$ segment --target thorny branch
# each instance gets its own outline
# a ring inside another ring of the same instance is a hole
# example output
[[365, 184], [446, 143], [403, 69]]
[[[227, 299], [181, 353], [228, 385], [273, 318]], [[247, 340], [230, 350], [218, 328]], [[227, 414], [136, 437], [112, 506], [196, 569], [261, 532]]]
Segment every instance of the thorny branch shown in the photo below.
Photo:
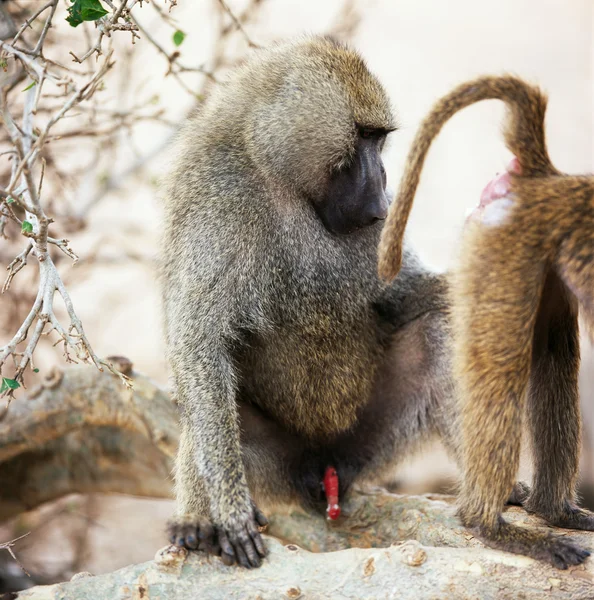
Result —
[[[110, 38], [113, 31], [131, 31], [134, 40], [138, 29], [131, 19], [130, 11], [137, 2], [133, 0], [123, 0], [117, 4], [107, 2], [112, 11], [95, 22], [98, 33], [96, 41], [80, 58], [71, 52], [77, 63], [82, 63], [93, 54], [105, 55], [85, 76], [75, 78], [73, 72], [56, 61], [47, 59], [44, 54], [45, 45], [60, 0], [49, 0], [29, 16], [18, 30], [11, 42], [0, 40], [0, 64], [6, 72], [10, 62], [31, 78], [32, 82], [27, 88], [20, 121], [14, 112], [11, 92], [14, 86], [4, 85], [0, 91], [0, 114], [4, 128], [12, 145], [8, 152], [11, 160], [11, 171], [8, 184], [0, 190], [0, 232], [4, 237], [9, 220], [16, 223], [27, 240], [24, 248], [7, 267], [8, 276], [2, 288], [3, 293], [9, 289], [14, 278], [26, 265], [31, 255], [37, 260], [39, 271], [38, 291], [33, 305], [19, 328], [7, 344], [0, 348], [0, 376], [8, 358], [14, 362], [14, 374], [11, 379], [3, 378], [0, 396], [7, 396], [7, 409], [16, 388], [23, 383], [23, 375], [28, 366], [34, 369], [33, 354], [42, 335], [56, 332], [63, 347], [66, 360], [70, 362], [92, 362], [100, 371], [105, 367], [128, 384], [128, 379], [107, 362], [97, 356], [93, 350], [49, 250], [53, 245], [75, 262], [78, 258], [65, 239], [52, 238], [48, 232], [53, 219], [48, 215], [42, 197], [45, 162], [41, 154], [49, 140], [50, 131], [78, 105], [89, 100], [101, 86], [106, 74], [113, 66], [111, 45], [104, 52], [103, 37]], [[39, 107], [49, 84], [61, 91], [65, 100], [51, 112], [42, 125], [36, 118]], [[64, 326], [55, 315], [54, 304], [56, 293], [62, 300], [70, 322]], [[26, 40], [25, 35], [37, 29], [41, 28], [35, 42]], [[23, 350], [18, 349], [20, 344], [26, 344]]]
[[[114, 143], [117, 135], [143, 121], [158, 122], [172, 129], [161, 145], [136, 159], [131, 166], [110, 170], [90, 200], [76, 198], [76, 206], [66, 216], [73, 223], [83, 223], [87, 213], [107, 192], [120, 186], [168, 143], [177, 124], [167, 120], [163, 108], [150, 109], [153, 100], [136, 102], [130, 108], [107, 108], [96, 100], [117, 57], [125, 62], [128, 57], [113, 42], [114, 32], [128, 33], [132, 45], [141, 40], [150, 45], [166, 60], [167, 73], [195, 102], [202, 99], [209, 84], [216, 81], [215, 72], [226, 65], [227, 42], [236, 31], [249, 47], [257, 47], [245, 31], [244, 24], [251, 20], [264, 0], [250, 0], [237, 17], [225, 1], [214, 0], [224, 18], [214, 43], [209, 67], [183, 64], [179, 47], [169, 51], [148, 26], [138, 22], [139, 12], [146, 3], [153, 7], [160, 21], [174, 33], [181, 33], [171, 11], [177, 0], [100, 0], [106, 14], [73, 30], [67, 25], [61, 0], [48, 0], [19, 13], [23, 24], [12, 30], [12, 39], [0, 40], [0, 117], [5, 137], [0, 136], [0, 156], [6, 156], [10, 169], [4, 174], [0, 167], [0, 177], [7, 177], [0, 187], [0, 237], [14, 241], [17, 230], [25, 237], [24, 247], [7, 260], [7, 277], [0, 291], [8, 292], [17, 274], [33, 261], [38, 265], [37, 292], [18, 329], [0, 350], [0, 397], [7, 400], [0, 419], [5, 415], [16, 388], [23, 384], [27, 368], [35, 371], [34, 352], [42, 336], [55, 335], [67, 362], [90, 362], [100, 370], [106, 368], [128, 385], [127, 378], [94, 353], [58, 268], [60, 255], [51, 251], [56, 248], [75, 264], [79, 259], [66, 238], [52, 237], [50, 233], [55, 213], [55, 202], [76, 177], [72, 170], [66, 173], [59, 171], [51, 149], [61, 140], [98, 139], [97, 152]], [[55, 310], [55, 300], [61, 298], [68, 323], [62, 323]], [[195, 88], [184, 79], [187, 74], [202, 76], [201, 83]], [[75, 49], [73, 40], [84, 41], [84, 50]], [[43, 182], [47, 163], [50, 184]], [[65, 32], [73, 32], [69, 39]]]
[[[96, 91], [100, 81], [113, 65], [110, 52], [87, 81], [79, 85], [52, 72], [43, 57], [43, 45], [59, 0], [53, 0], [45, 7], [50, 9], [34, 49], [31, 53], [23, 52], [13, 45], [0, 41], [3, 56], [10, 56], [20, 61], [35, 83], [27, 91], [19, 126], [9, 110], [7, 90], [2, 90], [0, 98], [0, 114], [13, 146], [12, 171], [9, 183], [2, 195], [3, 217], [13, 216], [19, 221], [9, 203], [9, 199], [25, 213], [21, 224], [22, 232], [28, 239], [25, 249], [8, 266], [8, 276], [1, 292], [7, 291], [14, 277], [26, 264], [31, 253], [39, 264], [39, 280], [37, 297], [28, 315], [11, 340], [0, 349], [0, 372], [9, 357], [14, 361], [15, 373], [11, 379], [3, 380], [2, 396], [8, 396], [7, 409], [16, 388], [23, 382], [23, 374], [28, 366], [33, 367], [33, 353], [42, 335], [55, 330], [64, 345], [64, 354], [68, 362], [91, 361], [101, 371], [105, 366], [117, 376], [118, 371], [95, 354], [86, 336], [81, 322], [74, 310], [72, 302], [47, 247], [52, 243], [76, 262], [76, 256], [65, 239], [58, 240], [49, 236], [49, 227], [53, 219], [47, 215], [41, 200], [44, 169], [40, 154], [52, 127], [76, 105], [90, 98]], [[41, 130], [34, 128], [35, 115], [44, 82], [51, 79], [70, 93], [63, 105], [52, 115]], [[62, 297], [70, 322], [66, 330], [58, 320], [54, 312], [54, 301], [56, 292]], [[16, 348], [26, 340], [26, 348], [21, 352]], [[121, 376], [124, 383], [129, 383], [125, 377]], [[23, 33], [22, 27], [16, 37]]]

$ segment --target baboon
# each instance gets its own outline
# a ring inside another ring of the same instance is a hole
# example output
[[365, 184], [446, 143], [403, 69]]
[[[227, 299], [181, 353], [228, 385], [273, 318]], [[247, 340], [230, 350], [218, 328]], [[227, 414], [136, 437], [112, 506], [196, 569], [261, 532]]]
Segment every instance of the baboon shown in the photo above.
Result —
[[266, 551], [259, 529], [267, 522], [259, 509], [283, 502], [325, 507], [320, 485], [329, 466], [336, 470], [341, 499], [354, 482], [378, 478], [420, 442], [435, 433], [450, 441], [453, 394], [448, 346], [447, 287], [444, 278], [425, 269], [411, 249], [406, 247], [401, 274], [387, 287], [377, 276], [377, 247], [387, 209], [386, 180], [381, 154], [387, 135], [397, 127], [386, 92], [356, 52], [327, 37], [310, 37], [260, 50], [215, 88], [178, 137], [176, 154], [164, 185], [165, 219], [160, 268], [167, 352], [181, 421], [181, 437], [175, 472], [177, 513], [170, 525], [171, 543], [220, 555], [225, 562], [256, 568]]
[[382, 235], [379, 254], [379, 272], [388, 281], [398, 272], [401, 258], [402, 238], [426, 154], [432, 141], [448, 119], [460, 109], [484, 99], [502, 99], [509, 108], [504, 141], [517, 158], [508, 173], [498, 181], [504, 193], [488, 192], [480, 212], [470, 219], [461, 246], [460, 259], [450, 278], [454, 376], [460, 401], [463, 478], [458, 511], [465, 526], [472, 527], [492, 546], [546, 560], [560, 569], [583, 562], [590, 553], [568, 540], [515, 527], [501, 518], [503, 506], [511, 494], [519, 463], [522, 417], [526, 408], [536, 470], [532, 489], [521, 498], [523, 506], [555, 526], [594, 531], [594, 514], [577, 507], [575, 493], [580, 447], [578, 305], [591, 326], [594, 320], [594, 176], [574, 176], [561, 173], [550, 162], [545, 142], [544, 125], [546, 98], [541, 91], [515, 77], [484, 77], [461, 85], [437, 102], [416, 133], [401, 186]]

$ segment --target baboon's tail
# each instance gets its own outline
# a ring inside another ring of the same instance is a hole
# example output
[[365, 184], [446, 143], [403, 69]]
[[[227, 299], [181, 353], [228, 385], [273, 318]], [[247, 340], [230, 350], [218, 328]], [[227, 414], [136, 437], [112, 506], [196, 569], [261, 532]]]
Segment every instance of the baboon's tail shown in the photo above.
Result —
[[550, 161], [546, 147], [544, 128], [544, 121], [547, 99], [539, 88], [529, 85], [520, 79], [512, 76], [487, 76], [462, 84], [438, 101], [422, 123], [413, 142], [397, 196], [391, 207], [380, 241], [378, 270], [381, 278], [389, 282], [397, 275], [401, 266], [403, 237], [424, 162], [431, 144], [443, 126], [455, 113], [472, 104], [487, 99], [500, 99], [506, 103], [508, 110], [504, 134], [507, 147], [520, 161], [523, 175], [532, 176], [546, 175], [556, 172]]

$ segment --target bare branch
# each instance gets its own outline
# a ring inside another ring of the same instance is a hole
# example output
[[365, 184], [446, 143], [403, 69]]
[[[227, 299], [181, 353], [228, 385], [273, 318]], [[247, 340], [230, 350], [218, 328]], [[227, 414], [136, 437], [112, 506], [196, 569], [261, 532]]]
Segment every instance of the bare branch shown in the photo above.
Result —
[[27, 260], [28, 256], [33, 248], [33, 242], [29, 240], [29, 242], [23, 251], [18, 255], [15, 258], [8, 266], [7, 269], [9, 273], [5, 282], [2, 288], [1, 293], [5, 293], [10, 287], [12, 280], [17, 273], [27, 264]]
[[138, 21], [134, 15], [130, 15], [139, 30], [143, 35], [167, 60], [169, 64], [166, 75], [172, 75], [182, 88], [194, 97], [199, 97], [199, 95], [188, 87], [180, 76], [179, 72], [196, 72], [205, 76], [215, 83], [216, 79], [214, 74], [200, 66], [196, 67], [188, 67], [179, 64], [178, 60], [179, 56], [179, 52], [175, 51], [169, 54], [148, 32]]
[[259, 48], [260, 46], [254, 42], [252, 40], [243, 27], [239, 19], [235, 15], [224, 0], [217, 0], [223, 9], [229, 16], [234, 24], [236, 28], [242, 35], [246, 41], [249, 46], [253, 48]]
[[[51, 128], [75, 105], [93, 95], [98, 83], [112, 65], [110, 53], [90, 79], [71, 95], [59, 111], [51, 117], [33, 143], [33, 117], [37, 95], [33, 89], [28, 90], [23, 111], [23, 125], [19, 128], [11, 117], [4, 100], [2, 104], [2, 114], [9, 134], [16, 148], [18, 165], [12, 174], [11, 181], [5, 195], [11, 194], [19, 180], [24, 188], [23, 195], [27, 221], [32, 231], [24, 230], [31, 240], [27, 247], [9, 266], [9, 274], [2, 291], [7, 290], [16, 274], [25, 266], [29, 254], [33, 252], [39, 263], [40, 277], [37, 298], [28, 316], [11, 341], [0, 350], [0, 370], [8, 357], [15, 354], [17, 346], [27, 338], [30, 326], [37, 323], [18, 364], [14, 378], [18, 382], [22, 382], [24, 371], [31, 362], [33, 353], [48, 321], [58, 331], [65, 346], [65, 356], [69, 360], [68, 348], [72, 349], [80, 361], [90, 360], [100, 371], [105, 367], [115, 372], [112, 366], [96, 356], [84, 332], [83, 326], [75, 312], [71, 299], [48, 252], [48, 244], [54, 244], [74, 260], [78, 259], [66, 241], [49, 238], [48, 231], [52, 219], [47, 216], [41, 204], [40, 195], [44, 169], [42, 168], [39, 181], [35, 182], [32, 169], [38, 155], [38, 151], [43, 145]], [[54, 295], [57, 291], [62, 296], [70, 322], [68, 335], [59, 324], [53, 310]], [[11, 387], [2, 393], [10, 399], [15, 392]], [[129, 380], [121, 374], [122, 381], [129, 386]], [[26, 57], [27, 63], [33, 60]]]
[[[162, 597], [198, 597], [229, 598], [251, 589], [268, 597], [384, 598], [387, 590], [394, 590], [398, 598], [493, 598], [504, 597], [537, 600], [547, 597], [569, 600], [592, 598], [593, 565], [589, 563], [563, 571], [529, 558], [486, 548], [456, 518], [455, 497], [439, 495], [411, 496], [393, 494], [379, 489], [354, 489], [343, 504], [343, 519], [329, 524], [320, 511], [286, 507], [266, 511], [270, 523], [267, 544], [271, 554], [259, 570], [230, 571], [216, 559], [169, 548], [159, 551], [154, 561], [85, 580], [23, 591], [18, 598], [112, 599], [116, 590], [144, 590], [135, 597], [146, 597], [146, 590], [158, 589]], [[134, 372], [135, 390], [127, 391], [113, 378], [84, 366], [45, 378], [39, 390], [15, 401], [9, 417], [0, 423], [0, 478], [11, 492], [0, 496], [0, 520], [8, 519], [26, 510], [69, 493], [120, 493], [163, 498], [172, 497], [172, 484], [168, 477], [179, 438], [178, 411], [165, 392], [148, 379]], [[510, 507], [505, 518], [528, 530], [546, 531], [542, 520], [518, 507]], [[594, 544], [594, 532], [573, 531], [570, 537], [587, 548]], [[85, 468], [71, 469], [72, 464], [85, 464]]]
[[64, 254], [73, 260], [73, 264], [77, 263], [80, 257], [70, 248], [69, 244], [69, 240], [64, 238], [62, 239], [57, 239], [50, 237], [47, 238], [48, 243], [52, 244], [59, 248]]
[[46, 10], [53, 6], [51, 5], [57, 6], [57, 0], [51, 0], [44, 5], [35, 12], [27, 19], [26, 19], [21, 27], [18, 31], [13, 39], [12, 43], [13, 47], [17, 42], [25, 30], [30, 27], [33, 22]]
[[[237, 35], [243, 36], [251, 47], [256, 47], [241, 25], [252, 18], [263, 0], [251, 0], [237, 18], [224, 1], [220, 4], [225, 15], [214, 42], [209, 67], [188, 65], [184, 62], [179, 48], [169, 49], [152, 31], [138, 23], [137, 17], [145, 2], [138, 0], [102, 0], [111, 12], [93, 22], [85, 22], [72, 38], [81, 39], [78, 32], [82, 32], [82, 51], [76, 46], [65, 46], [70, 40], [58, 30], [73, 31], [59, 15], [60, 0], [44, 0], [25, 9], [23, 21], [11, 41], [0, 41], [0, 58], [2, 69], [13, 69], [0, 83], [0, 143], [5, 144], [0, 154], [10, 156], [10, 168], [0, 171], [5, 178], [0, 187], [0, 239], [6, 238], [14, 246], [6, 260], [8, 274], [1, 291], [14, 291], [16, 275], [34, 258], [39, 274], [34, 301], [30, 295], [21, 325], [7, 336], [9, 341], [0, 348], [0, 373], [7, 368], [17, 383], [0, 394], [10, 403], [16, 385], [24, 385], [23, 377], [26, 370], [32, 368], [35, 349], [44, 335], [51, 334], [63, 350], [66, 361], [92, 363], [98, 370], [108, 370], [129, 386], [129, 380], [93, 350], [59, 270], [61, 254], [50, 252], [53, 246], [76, 264], [78, 256], [65, 237], [49, 234], [55, 217], [69, 228], [84, 227], [86, 214], [108, 191], [122, 187], [129, 178], [165, 147], [174, 132], [166, 131], [161, 142], [149, 151], [136, 154], [137, 159], [101, 174], [92, 192], [83, 194], [69, 205], [61, 195], [72, 195], [73, 185], [96, 171], [96, 166], [60, 169], [53, 147], [65, 140], [84, 140], [90, 145], [95, 143], [94, 155], [98, 158], [116, 145], [118, 136], [144, 120], [161, 123], [174, 130], [179, 124], [169, 119], [165, 108], [146, 109], [154, 102], [138, 97], [132, 106], [108, 107], [95, 96], [108, 80], [116, 50], [111, 46], [114, 32], [129, 32], [132, 43], [141, 38], [158, 51], [175, 86], [191, 95], [194, 100], [201, 100], [208, 85], [216, 80], [214, 71], [226, 65], [228, 51]], [[178, 28], [170, 14], [152, 2], [160, 19], [169, 26]], [[191, 73], [204, 76], [195, 90], [188, 82]], [[25, 238], [24, 248], [15, 244], [16, 227]], [[63, 64], [68, 51], [80, 66]], [[65, 313], [54, 308], [57, 296], [63, 301]], [[27, 75], [31, 80], [23, 90], [15, 88]], [[176, 0], [165, 0], [170, 11]], [[124, 52], [124, 65], [131, 64]], [[96, 61], [86, 60], [95, 55]], [[69, 128], [70, 118], [75, 125]]]
[[[33, 77], [34, 81], [38, 81], [45, 77], [46, 73], [46, 69], [43, 63], [31, 56], [21, 49], [18, 49], [1, 40], [0, 41], [0, 49], [1, 49], [19, 59], [29, 74], [34, 73], [38, 76], [37, 77]], [[61, 78], [51, 73], [47, 75], [57, 82], [62, 82]]]
[[27, 576], [31, 576], [30, 575], [18, 559], [13, 549], [14, 544], [18, 541], [28, 536], [30, 532], [27, 533], [7, 542], [0, 543], [0, 550], [4, 550], [8, 551], [11, 556], [21, 569]]
[[33, 51], [34, 55], [36, 56], [40, 54], [44, 43], [54, 15], [58, 4], [58, 0], [53, 0], [50, 2], [51, 10], [49, 15], [45, 22], [42, 32], [35, 47]]

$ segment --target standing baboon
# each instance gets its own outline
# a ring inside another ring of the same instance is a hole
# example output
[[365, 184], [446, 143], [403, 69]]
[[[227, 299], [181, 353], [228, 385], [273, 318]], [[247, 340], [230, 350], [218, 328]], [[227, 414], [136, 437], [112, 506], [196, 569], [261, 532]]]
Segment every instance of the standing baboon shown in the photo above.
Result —
[[[435, 105], [420, 127], [410, 153], [398, 197], [383, 232], [380, 250], [380, 273], [388, 280], [398, 272], [403, 233], [427, 152], [444, 123], [460, 109], [480, 100], [495, 98], [506, 101], [509, 116], [505, 131], [506, 146], [518, 157], [510, 171], [488, 190], [482, 207], [469, 222], [451, 284], [454, 374], [459, 386], [462, 419], [461, 440], [464, 474], [459, 503], [461, 520], [493, 546], [547, 560], [560, 569], [584, 561], [590, 553], [566, 539], [513, 526], [502, 519], [501, 512], [511, 493], [519, 464], [521, 428], [525, 403], [534, 454], [535, 470], [533, 490], [524, 494], [522, 505], [554, 525], [594, 531], [594, 515], [576, 505], [575, 494], [580, 448], [578, 303], [590, 324], [594, 323], [594, 176], [568, 176], [557, 171], [550, 162], [545, 142], [544, 121], [547, 100], [539, 90], [514, 77], [485, 77], [459, 86]], [[504, 191], [498, 195], [493, 192], [500, 186]]]
[[411, 250], [406, 250], [403, 269], [394, 284], [386, 287], [376, 275], [377, 245], [388, 206], [381, 153], [387, 134], [396, 128], [386, 93], [357, 53], [330, 39], [314, 37], [260, 51], [219, 85], [185, 126], [179, 138], [176, 157], [165, 185], [166, 213], [161, 272], [168, 356], [181, 417], [181, 438], [175, 472], [178, 512], [169, 529], [174, 544], [206, 550], [247, 567], [260, 565], [265, 549], [258, 528], [266, 522], [257, 506], [297, 502], [316, 505], [323, 500], [320, 484], [328, 467], [336, 468], [341, 498], [355, 480], [377, 477], [433, 432], [450, 437], [448, 425], [452, 395], [447, 343], [446, 286], [443, 278], [425, 270]]

